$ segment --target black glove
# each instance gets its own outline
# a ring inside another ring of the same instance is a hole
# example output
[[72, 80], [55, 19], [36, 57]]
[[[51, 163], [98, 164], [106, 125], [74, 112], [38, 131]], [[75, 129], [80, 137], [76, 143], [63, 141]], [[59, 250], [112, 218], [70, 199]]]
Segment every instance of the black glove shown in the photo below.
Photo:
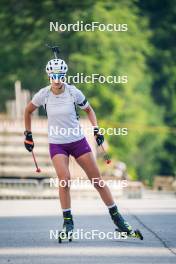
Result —
[[30, 152], [33, 150], [34, 146], [34, 144], [32, 136], [32, 132], [30, 131], [26, 131], [24, 132], [25, 138], [24, 144], [26, 149]]
[[96, 137], [96, 141], [98, 145], [99, 146], [103, 144], [104, 140], [104, 136], [103, 135], [99, 133], [99, 128], [98, 127], [94, 127], [94, 136]]

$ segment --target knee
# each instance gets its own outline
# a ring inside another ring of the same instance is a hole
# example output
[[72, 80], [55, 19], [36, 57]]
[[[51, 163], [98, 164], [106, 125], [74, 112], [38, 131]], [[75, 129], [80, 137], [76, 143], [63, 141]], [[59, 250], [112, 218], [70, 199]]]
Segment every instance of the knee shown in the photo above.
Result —
[[105, 186], [106, 185], [104, 180], [100, 177], [96, 178], [92, 178], [91, 182], [96, 189], [98, 190], [104, 188]]
[[71, 184], [71, 180], [70, 176], [65, 176], [59, 179], [59, 188], [62, 188], [66, 189], [70, 188]]

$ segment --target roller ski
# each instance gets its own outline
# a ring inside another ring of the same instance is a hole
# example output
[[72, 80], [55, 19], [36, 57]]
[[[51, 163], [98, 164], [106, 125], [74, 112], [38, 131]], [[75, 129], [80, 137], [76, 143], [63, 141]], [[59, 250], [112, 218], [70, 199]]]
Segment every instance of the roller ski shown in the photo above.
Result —
[[114, 230], [120, 233], [123, 232], [125, 232], [126, 233], [128, 237], [136, 238], [142, 240], [143, 240], [143, 236], [139, 229], [133, 230], [132, 227], [127, 223], [122, 216], [118, 211], [117, 206], [115, 206], [111, 208], [110, 207], [109, 212], [111, 217], [114, 223], [114, 224], [118, 227]]
[[59, 232], [58, 239], [58, 243], [62, 243], [62, 241], [65, 241], [72, 242], [72, 240], [74, 225], [71, 213], [69, 212], [65, 212], [63, 213], [64, 217], [64, 220], [63, 227], [62, 231]]

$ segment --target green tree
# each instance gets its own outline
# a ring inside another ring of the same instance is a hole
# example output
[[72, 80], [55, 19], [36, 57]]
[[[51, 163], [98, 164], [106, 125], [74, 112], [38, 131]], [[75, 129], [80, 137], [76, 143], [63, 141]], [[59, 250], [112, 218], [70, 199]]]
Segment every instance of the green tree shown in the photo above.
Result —
[[165, 175], [174, 175], [176, 172], [176, 161], [175, 157], [176, 149], [176, 140], [174, 128], [176, 127], [176, 64], [174, 59], [176, 55], [176, 44], [175, 40], [176, 28], [176, 1], [165, 1], [150, 0], [148, 1], [139, 1], [139, 5], [141, 9], [141, 12], [145, 13], [150, 19], [150, 27], [153, 32], [153, 36], [151, 40], [154, 47], [154, 56], [150, 58], [149, 63], [150, 68], [153, 74], [152, 95], [156, 104], [162, 108], [164, 113], [164, 121], [166, 125], [172, 128], [172, 133], [168, 133], [168, 134], [164, 141], [162, 151], [158, 154], [158, 159], [160, 163], [159, 173]]

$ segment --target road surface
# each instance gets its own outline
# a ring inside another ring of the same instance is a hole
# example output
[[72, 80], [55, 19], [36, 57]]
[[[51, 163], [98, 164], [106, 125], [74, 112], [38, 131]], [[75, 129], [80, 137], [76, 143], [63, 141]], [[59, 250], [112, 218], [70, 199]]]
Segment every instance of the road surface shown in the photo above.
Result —
[[[61, 228], [62, 222], [61, 211], [57, 200], [0, 200], [0, 264], [30, 264], [34, 263], [41, 264], [69, 263], [73, 264], [84, 263], [109, 263], [107, 264], [116, 263], [124, 264], [139, 263], [176, 263], [176, 255], [173, 254], [176, 252], [176, 199], [171, 198], [161, 199], [154, 199], [128, 200], [119, 200], [118, 204], [120, 209], [131, 225], [140, 229], [145, 237], [143, 241], [131, 239], [102, 239], [96, 236], [92, 239], [87, 239], [83, 237], [79, 239], [75, 239], [72, 243], [66, 243], [58, 244], [53, 234], [57, 234], [57, 230]], [[104, 205], [100, 200], [91, 198], [89, 199], [82, 197], [82, 199], [73, 199], [72, 204], [75, 226], [75, 230], [82, 230], [82, 234], [96, 230], [106, 233], [114, 231], [114, 227]]]

